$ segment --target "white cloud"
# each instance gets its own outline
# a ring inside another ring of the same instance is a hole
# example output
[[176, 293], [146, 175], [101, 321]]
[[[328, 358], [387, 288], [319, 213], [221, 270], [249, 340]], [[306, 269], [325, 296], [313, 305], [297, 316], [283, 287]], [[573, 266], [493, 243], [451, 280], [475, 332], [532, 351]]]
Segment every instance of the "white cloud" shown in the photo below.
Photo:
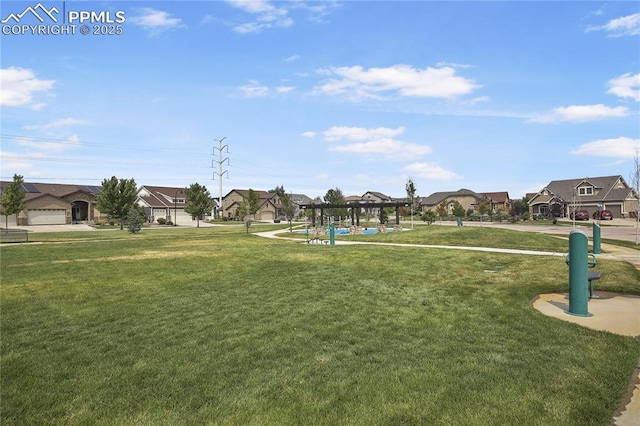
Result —
[[625, 16], [611, 20], [607, 24], [600, 26], [591, 26], [587, 28], [587, 32], [594, 31], [606, 31], [610, 37], [635, 36], [640, 35], [640, 13], [636, 13], [634, 14]]
[[403, 171], [409, 172], [413, 176], [428, 180], [447, 181], [458, 180], [463, 177], [451, 171], [445, 169], [435, 163], [423, 162], [416, 162], [403, 167]]
[[239, 90], [242, 92], [243, 96], [251, 98], [252, 97], [263, 97], [267, 95], [269, 90], [267, 86], [262, 85], [257, 81], [253, 80], [247, 85], [239, 87]]
[[328, 22], [325, 19], [330, 13], [342, 7], [342, 4], [336, 1], [310, 2], [296, 1], [291, 3], [291, 9], [301, 9], [309, 12], [308, 20], [318, 23], [324, 23]]
[[80, 146], [81, 144], [77, 135], [73, 135], [65, 139], [29, 138], [31, 137], [14, 137], [13, 139], [16, 144], [22, 146], [36, 149], [42, 153], [45, 152], [61, 152], [74, 147]]
[[8, 68], [0, 69], [0, 86], [2, 89], [0, 92], [0, 106], [18, 107], [27, 106], [39, 111], [45, 104], [33, 102], [33, 97], [36, 92], [47, 92], [52, 88], [55, 82], [54, 80], [41, 80], [37, 78], [32, 70], [18, 67], [10, 67]]
[[46, 128], [55, 128], [62, 127], [88, 124], [88, 121], [83, 119], [67, 118], [63, 119], [60, 119], [45, 125]]
[[362, 142], [345, 145], [331, 146], [328, 151], [361, 154], [365, 154], [369, 156], [377, 155], [381, 155], [387, 159], [401, 160], [412, 159], [417, 157], [421, 157], [431, 152], [431, 148], [427, 146], [417, 144], [398, 141], [391, 139], [384, 138], [365, 142]]
[[283, 94], [288, 93], [296, 89], [295, 88], [294, 86], [280, 86], [275, 88], [276, 92], [279, 93]]
[[468, 94], [480, 87], [471, 80], [456, 75], [456, 70], [451, 67], [417, 69], [410, 66], [400, 64], [385, 68], [373, 68], [365, 69], [361, 66], [343, 67], [336, 67], [320, 70], [321, 74], [335, 77], [324, 84], [315, 88], [313, 92], [333, 95], [344, 94], [356, 99], [372, 98], [377, 99], [382, 98], [381, 94], [392, 93], [405, 97], [450, 98]]
[[245, 12], [256, 16], [255, 21], [234, 25], [233, 30], [238, 33], [243, 34], [255, 33], [275, 27], [280, 27], [284, 28], [292, 26], [294, 22], [288, 15], [288, 11], [284, 8], [280, 7], [276, 7], [267, 1], [261, 0], [227, 0], [227, 3]]
[[439, 62], [435, 65], [439, 68], [445, 67], [460, 68], [470, 68], [474, 67], [472, 65], [455, 63], [451, 62]]
[[24, 126], [25, 130], [48, 129], [64, 127], [80, 125], [84, 125], [88, 124], [88, 121], [83, 119], [65, 118], [66, 119], [61, 119], [42, 125], [38, 125]]
[[528, 121], [541, 123], [564, 122], [586, 122], [600, 119], [624, 117], [628, 115], [629, 111], [627, 107], [620, 106], [614, 107], [609, 107], [602, 104], [594, 105], [574, 105], [566, 107], [561, 107], [555, 108], [551, 114], [535, 117]]
[[285, 62], [294, 62], [300, 59], [300, 55], [296, 55], [298, 54], [287, 57], [287, 58], [284, 59]]
[[353, 140], [360, 140], [383, 138], [392, 138], [403, 133], [405, 128], [401, 126], [395, 129], [382, 127], [374, 128], [348, 127], [344, 126], [334, 126], [323, 132], [324, 137], [328, 141], [337, 141], [342, 139]]
[[151, 32], [151, 34], [157, 34], [163, 31], [183, 27], [182, 20], [178, 18], [171, 17], [169, 13], [151, 8], [141, 8], [140, 11], [141, 15], [130, 18], [129, 20], [133, 23]]
[[301, 134], [302, 136], [311, 138], [316, 136], [317, 134], [317, 132], [312, 131], [308, 131]]
[[634, 75], [627, 73], [612, 79], [608, 82], [610, 88], [607, 92], [608, 94], [612, 94], [622, 98], [630, 98], [640, 103], [640, 73]]
[[478, 97], [474, 98], [464, 101], [461, 102], [462, 105], [466, 105], [470, 106], [475, 105], [479, 103], [489, 102], [490, 101], [490, 97], [486, 96], [481, 96], [483, 97]]
[[[356, 154], [362, 155], [373, 160], [379, 159], [399, 161], [421, 157], [431, 152], [431, 148], [426, 145], [399, 141], [394, 138], [404, 132], [405, 128], [401, 126], [395, 129], [382, 127], [374, 128], [348, 127], [346, 126], [334, 126], [322, 132], [325, 140], [329, 142], [335, 142], [346, 141], [346, 144], [332, 145], [327, 149], [331, 152], [336, 152]], [[315, 135], [315, 132], [307, 132], [308, 135]]]
[[613, 139], [605, 139], [589, 142], [580, 146], [570, 153], [577, 155], [581, 155], [601, 157], [626, 158], [631, 159], [640, 148], [640, 139], [635, 139], [627, 137], [620, 137]]

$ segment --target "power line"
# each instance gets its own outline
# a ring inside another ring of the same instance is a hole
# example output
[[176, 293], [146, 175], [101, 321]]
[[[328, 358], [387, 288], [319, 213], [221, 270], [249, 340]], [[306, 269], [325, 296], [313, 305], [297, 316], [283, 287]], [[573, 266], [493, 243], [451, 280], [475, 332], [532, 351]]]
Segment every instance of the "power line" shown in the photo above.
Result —
[[[58, 158], [33, 156], [28, 156], [8, 154], [0, 153], [0, 159], [9, 160], [24, 160], [50, 162], [65, 163], [90, 164], [112, 165], [127, 166], [133, 166], [140, 167], [140, 162], [124, 162], [104, 161], [88, 159]], [[153, 163], [148, 166], [167, 168], [204, 168], [206, 167], [196, 163], [173, 163], [169, 164]]]
[[172, 148], [159, 148], [155, 147], [151, 148], [143, 147], [133, 145], [123, 145], [103, 143], [91, 142], [85, 141], [54, 138], [30, 136], [7, 134], [0, 134], [0, 139], [13, 140], [20, 142], [27, 142], [49, 144], [60, 144], [74, 146], [89, 146], [103, 148], [119, 149], [128, 150], [149, 151], [156, 152], [160, 151], [188, 153], [193, 154], [198, 154], [200, 153], [186, 151], [182, 149]]

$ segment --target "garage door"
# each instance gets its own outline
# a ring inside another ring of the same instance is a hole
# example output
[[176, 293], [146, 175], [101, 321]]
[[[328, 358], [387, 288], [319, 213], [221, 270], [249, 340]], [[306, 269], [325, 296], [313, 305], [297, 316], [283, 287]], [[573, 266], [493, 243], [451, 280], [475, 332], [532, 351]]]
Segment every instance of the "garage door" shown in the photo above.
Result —
[[28, 210], [28, 225], [55, 225], [66, 224], [66, 210]]
[[614, 218], [621, 218], [622, 216], [622, 210], [620, 205], [607, 205], [606, 208], [612, 212]]
[[[180, 225], [188, 225], [192, 224], [193, 220], [191, 215], [187, 213], [182, 210], [178, 209], [176, 213], [177, 215], [177, 224]], [[171, 213], [174, 214], [174, 210], [171, 210]]]

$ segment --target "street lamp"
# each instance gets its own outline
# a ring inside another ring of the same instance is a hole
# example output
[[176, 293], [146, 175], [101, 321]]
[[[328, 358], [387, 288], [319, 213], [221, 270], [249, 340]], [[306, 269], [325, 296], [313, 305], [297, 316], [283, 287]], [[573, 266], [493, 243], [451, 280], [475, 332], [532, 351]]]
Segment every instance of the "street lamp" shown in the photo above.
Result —
[[183, 192], [180, 188], [178, 191], [177, 189], [174, 198], [174, 226], [177, 226], [177, 199], [178, 193], [183, 194]]

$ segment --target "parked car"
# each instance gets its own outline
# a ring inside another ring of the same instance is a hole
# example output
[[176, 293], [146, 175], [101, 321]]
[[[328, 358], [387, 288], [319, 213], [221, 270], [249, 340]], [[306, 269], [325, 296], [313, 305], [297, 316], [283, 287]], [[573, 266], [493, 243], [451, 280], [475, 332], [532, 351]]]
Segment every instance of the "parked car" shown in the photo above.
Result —
[[574, 211], [571, 215], [571, 219], [580, 220], [589, 220], [590, 216], [588, 211], [584, 210], [579, 210], [581, 211]]
[[601, 210], [603, 211], [598, 211], [594, 212], [593, 217], [594, 220], [613, 220], [613, 215], [611, 211], [607, 210]]

